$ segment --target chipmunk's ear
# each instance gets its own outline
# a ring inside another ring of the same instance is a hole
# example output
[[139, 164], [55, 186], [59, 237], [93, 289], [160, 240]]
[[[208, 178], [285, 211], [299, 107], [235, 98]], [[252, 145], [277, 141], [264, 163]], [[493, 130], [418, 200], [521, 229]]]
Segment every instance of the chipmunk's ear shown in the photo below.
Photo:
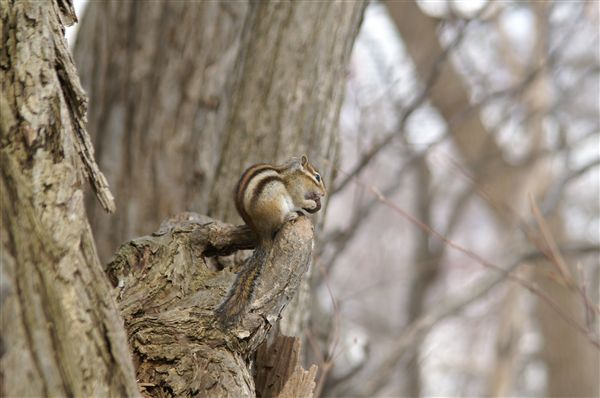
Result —
[[302, 167], [305, 167], [308, 163], [308, 159], [306, 155], [302, 155], [301, 158], [301, 163]]
[[297, 157], [291, 157], [286, 164], [287, 168], [290, 170], [301, 170], [303, 167], [302, 159]]

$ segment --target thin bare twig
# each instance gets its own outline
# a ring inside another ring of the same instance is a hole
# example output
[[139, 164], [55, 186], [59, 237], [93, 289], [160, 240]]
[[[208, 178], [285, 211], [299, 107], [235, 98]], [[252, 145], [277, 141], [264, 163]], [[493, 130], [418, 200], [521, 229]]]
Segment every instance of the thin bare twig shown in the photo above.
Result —
[[468, 27], [469, 23], [467, 21], [452, 41], [439, 55], [434, 64], [428, 76], [424, 87], [416, 98], [404, 109], [399, 109], [400, 116], [397, 127], [366, 152], [363, 155], [355, 167], [349, 172], [345, 176], [342, 181], [335, 186], [330, 195], [331, 196], [345, 188], [350, 181], [355, 177], [359, 175], [375, 156], [379, 154], [381, 150], [389, 145], [393, 139], [404, 131], [404, 127], [409, 117], [415, 110], [419, 108], [428, 97], [430, 91], [437, 81], [442, 66], [447, 60], [453, 49], [459, 46], [465, 36], [467, 25]]
[[421, 229], [436, 237], [446, 245], [461, 253], [482, 265], [498, 272], [505, 277], [516, 282], [540, 298], [550, 306], [561, 318], [587, 338], [596, 348], [600, 350], [600, 340], [592, 335], [587, 329], [582, 326], [568, 314], [565, 314], [560, 308], [557, 303], [534, 284], [527, 280], [516, 275], [489, 261], [472, 251], [467, 249], [451, 240], [436, 230], [425, 224], [407, 212], [382, 194], [377, 188], [367, 185], [357, 179], [355, 181], [377, 196], [379, 200], [395, 212]]
[[562, 256], [558, 250], [557, 244], [552, 235], [545, 220], [542, 215], [532, 195], [529, 196], [532, 213], [540, 231], [546, 247], [549, 249], [549, 258], [555, 260], [550, 263], [555, 265], [564, 281], [570, 285], [574, 283], [572, 275]]
[[[544, 233], [545, 223], [541, 214], [536, 218], [534, 210], [534, 218], [537, 222], [542, 234], [542, 240], [534, 227], [535, 223], [529, 220], [524, 220], [509, 206], [503, 203], [498, 202], [483, 189], [479, 187], [473, 177], [467, 172], [457, 162], [452, 161], [453, 166], [460, 170], [462, 175], [471, 181], [476, 192], [500, 213], [504, 215], [507, 219], [511, 219], [515, 225], [518, 225], [520, 230], [524, 233], [528, 240], [534, 244], [546, 257], [551, 263], [556, 265], [564, 281], [565, 285], [579, 293], [586, 308], [593, 308], [595, 312], [600, 313], [600, 307], [593, 304], [587, 295], [582, 293], [582, 288], [574, 282], [568, 271], [568, 268], [563, 260], [561, 265], [556, 264], [560, 261], [549, 243], [553, 240], [549, 233], [547, 227]], [[547, 301], [553, 301], [543, 293], [541, 298]], [[558, 306], [553, 302], [552, 308], [558, 309]], [[522, 285], [532, 291], [531, 287]], [[554, 246], [556, 250], [556, 242]], [[530, 283], [527, 284], [534, 286]]]
[[[514, 273], [520, 264], [545, 256], [545, 253], [535, 250], [515, 257], [508, 267], [504, 268], [501, 273], [493, 274], [483, 277], [470, 288], [467, 293], [444, 299], [442, 303], [429, 312], [421, 316], [404, 329], [393, 345], [389, 349], [389, 354], [380, 362], [378, 367], [369, 374], [373, 375], [364, 386], [359, 395], [364, 396], [371, 396], [387, 383], [395, 372], [395, 366], [417, 341], [441, 321], [456, 314], [485, 295], [505, 280], [506, 276]], [[600, 246], [571, 247], [569, 251], [587, 253], [591, 251], [596, 252], [600, 251]], [[598, 347], [597, 341], [594, 346]]]
[[571, 183], [589, 171], [600, 165], [600, 157], [594, 159], [575, 170], [567, 174], [552, 187], [542, 203], [541, 207], [543, 215], [547, 215], [553, 212], [557, 207], [560, 202], [566, 187]]

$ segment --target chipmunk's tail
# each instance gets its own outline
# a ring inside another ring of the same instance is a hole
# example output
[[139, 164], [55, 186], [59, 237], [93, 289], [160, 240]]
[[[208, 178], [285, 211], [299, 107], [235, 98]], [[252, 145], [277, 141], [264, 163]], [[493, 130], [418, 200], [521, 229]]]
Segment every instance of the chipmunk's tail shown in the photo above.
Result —
[[248, 258], [242, 269], [238, 274], [226, 298], [215, 311], [216, 316], [222, 325], [228, 326], [238, 321], [243, 314], [253, 298], [256, 283], [263, 269], [269, 254], [270, 245], [261, 243], [256, 248], [250, 258]]

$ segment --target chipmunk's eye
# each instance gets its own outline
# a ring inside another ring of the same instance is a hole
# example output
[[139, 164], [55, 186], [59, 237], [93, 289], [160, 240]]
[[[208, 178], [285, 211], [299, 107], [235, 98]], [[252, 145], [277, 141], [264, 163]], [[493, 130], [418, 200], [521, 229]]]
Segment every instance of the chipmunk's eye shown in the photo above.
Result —
[[315, 173], [315, 175], [314, 176], [317, 181], [317, 182], [321, 182], [321, 177], [319, 173]]

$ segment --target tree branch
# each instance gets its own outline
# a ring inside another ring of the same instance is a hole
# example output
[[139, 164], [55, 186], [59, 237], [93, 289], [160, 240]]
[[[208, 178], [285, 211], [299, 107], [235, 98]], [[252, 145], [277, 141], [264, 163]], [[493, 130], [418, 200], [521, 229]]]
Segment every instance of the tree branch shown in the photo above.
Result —
[[268, 332], [278, 319], [283, 309], [293, 297], [309, 264], [312, 249], [313, 227], [305, 216], [286, 224], [277, 235], [271, 253], [255, 287], [253, 298], [237, 323], [225, 329], [216, 322], [213, 310], [223, 301], [236, 275], [228, 268], [220, 272], [213, 272], [206, 262], [209, 257], [229, 254], [238, 249], [253, 247], [256, 239], [246, 226], [237, 227], [191, 213], [186, 213], [164, 223], [156, 233], [133, 240], [121, 246], [107, 268], [111, 280], [118, 289], [118, 302], [122, 313], [137, 366], [137, 377], [151, 396], [162, 394], [180, 396], [199, 394], [203, 396], [246, 396], [254, 394], [254, 382], [246, 360], [266, 338]]
[[[467, 293], [444, 299], [442, 304], [417, 319], [407, 326], [389, 349], [389, 354], [381, 361], [375, 370], [371, 372], [372, 377], [368, 381], [359, 395], [364, 396], [372, 396], [384, 386], [396, 371], [396, 366], [406, 353], [410, 351], [415, 344], [439, 322], [456, 314], [472, 303], [478, 300], [501, 283], [523, 263], [544, 257], [545, 253], [536, 250], [528, 252], [518, 256], [505, 268], [500, 272], [483, 277], [470, 288]], [[560, 248], [565, 251], [583, 254], [600, 251], [600, 246], [588, 245], [589, 246], [568, 247]]]

